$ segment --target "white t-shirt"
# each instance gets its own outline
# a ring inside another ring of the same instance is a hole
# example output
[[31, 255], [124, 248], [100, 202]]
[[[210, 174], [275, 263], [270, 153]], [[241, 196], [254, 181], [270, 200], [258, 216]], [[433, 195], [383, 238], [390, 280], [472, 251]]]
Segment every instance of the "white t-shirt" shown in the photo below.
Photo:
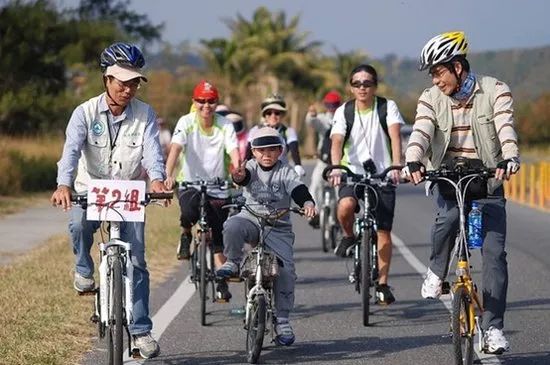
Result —
[[[175, 128], [171, 142], [183, 146], [181, 169], [176, 181], [191, 181], [199, 179], [212, 179], [217, 177], [226, 179], [228, 175], [228, 169], [229, 159], [226, 158], [232, 150], [237, 149], [237, 141], [236, 136], [232, 122], [221, 116], [216, 114], [214, 124], [209, 135], [201, 128], [197, 114], [193, 112], [183, 116], [179, 119]], [[213, 196], [224, 197], [226, 194], [220, 191], [211, 190], [207, 193]]]
[[[287, 142], [283, 147], [283, 151], [279, 158], [282, 162], [289, 163], [287, 155], [288, 151], [287, 145], [293, 142], [298, 142], [298, 137], [296, 132], [294, 128], [281, 125], [277, 129], [279, 132], [284, 143]], [[248, 142], [250, 142], [255, 133], [256, 129], [264, 127], [264, 125], [256, 125], [250, 129], [248, 136]], [[283, 133], [283, 127], [286, 128]]]
[[[380, 123], [377, 111], [377, 97], [374, 106], [368, 110], [359, 112], [355, 109], [355, 117], [349, 138], [344, 147], [344, 155], [341, 163], [348, 166], [355, 173], [360, 174], [364, 174], [363, 162], [372, 159], [376, 166], [378, 173], [391, 165], [392, 159], [390, 152], [391, 145]], [[331, 136], [335, 134], [346, 135], [346, 122], [344, 114], [345, 103], [336, 110], [334, 115]], [[394, 101], [387, 99], [387, 117], [386, 119], [388, 128], [392, 125], [405, 123]]]

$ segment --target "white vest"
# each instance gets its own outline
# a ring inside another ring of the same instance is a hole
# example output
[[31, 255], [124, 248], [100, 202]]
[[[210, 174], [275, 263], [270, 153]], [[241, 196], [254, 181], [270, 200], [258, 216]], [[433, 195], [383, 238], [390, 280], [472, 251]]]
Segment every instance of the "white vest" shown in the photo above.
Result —
[[127, 118], [121, 122], [115, 146], [111, 148], [111, 140], [109, 132], [109, 121], [105, 112], [100, 113], [98, 108], [101, 95], [82, 103], [87, 127], [87, 138], [83, 146], [77, 174], [75, 181], [75, 192], [80, 193], [86, 192], [90, 179], [101, 179], [134, 180], [139, 178], [141, 174], [141, 162], [143, 155], [143, 149], [144, 133], [148, 117], [149, 105], [134, 98], [126, 108], [131, 108], [133, 120]]

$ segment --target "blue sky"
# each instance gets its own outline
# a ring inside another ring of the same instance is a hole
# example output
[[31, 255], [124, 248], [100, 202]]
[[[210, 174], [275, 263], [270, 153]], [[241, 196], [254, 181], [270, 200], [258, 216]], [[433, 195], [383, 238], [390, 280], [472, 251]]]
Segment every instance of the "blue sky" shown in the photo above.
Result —
[[[341, 53], [359, 49], [374, 57], [381, 57], [389, 53], [416, 58], [425, 42], [436, 34], [451, 30], [464, 30], [469, 38], [471, 52], [478, 51], [533, 47], [550, 45], [550, 27], [547, 22], [550, 9], [550, 0], [468, 0], [456, 1], [434, 0], [343, 0], [339, 1], [287, 0], [262, 1], [250, 0], [201, 0], [197, 1], [175, 0], [131, 0], [131, 8], [139, 13], [147, 14], [153, 23], [165, 22], [163, 39], [175, 45], [186, 40], [195, 45], [201, 39], [229, 36], [229, 31], [221, 18], [234, 18], [238, 12], [249, 20], [256, 7], [264, 5], [272, 11], [284, 10], [289, 18], [294, 15], [300, 15], [300, 31], [309, 32], [309, 41], [322, 41], [324, 53], [332, 53], [335, 46]], [[79, 0], [56, 0], [66, 6], [75, 6]]]

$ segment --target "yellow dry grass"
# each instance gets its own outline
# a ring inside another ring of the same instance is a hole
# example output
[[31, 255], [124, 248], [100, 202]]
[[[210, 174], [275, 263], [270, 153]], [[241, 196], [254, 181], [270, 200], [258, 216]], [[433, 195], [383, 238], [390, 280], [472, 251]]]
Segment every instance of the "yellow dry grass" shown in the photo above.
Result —
[[[79, 297], [72, 288], [73, 257], [67, 235], [60, 235], [50, 239], [42, 246], [19, 258], [9, 266], [0, 268], [0, 364], [37, 364], [74, 365], [95, 344], [92, 338], [96, 333], [96, 327], [89, 321], [93, 308], [93, 296]], [[176, 268], [178, 264], [175, 258], [175, 245], [179, 236], [177, 203], [168, 208], [154, 207], [147, 208], [146, 251], [152, 286], [166, 279]]]
[[49, 157], [57, 159], [61, 156], [64, 140], [64, 136], [52, 136], [30, 137], [12, 137], [0, 135], [0, 151], [5, 150], [14, 150], [22, 152], [26, 157]]

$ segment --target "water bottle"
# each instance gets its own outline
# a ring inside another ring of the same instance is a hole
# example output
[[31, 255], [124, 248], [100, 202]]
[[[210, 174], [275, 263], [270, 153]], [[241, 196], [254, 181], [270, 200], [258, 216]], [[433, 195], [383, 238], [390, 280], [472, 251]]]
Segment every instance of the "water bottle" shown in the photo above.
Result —
[[468, 216], [468, 247], [471, 249], [477, 249], [482, 247], [483, 240], [482, 231], [482, 213], [477, 202], [472, 202], [472, 208]]

